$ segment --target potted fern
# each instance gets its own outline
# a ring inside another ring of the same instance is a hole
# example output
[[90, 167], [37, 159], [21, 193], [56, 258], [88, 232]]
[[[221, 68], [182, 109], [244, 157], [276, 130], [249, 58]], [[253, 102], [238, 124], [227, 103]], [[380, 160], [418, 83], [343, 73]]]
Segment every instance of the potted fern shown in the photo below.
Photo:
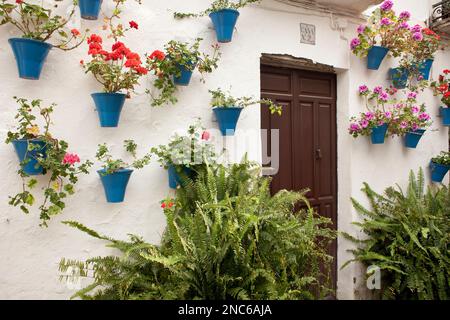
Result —
[[248, 4], [261, 2], [261, 0], [241, 0], [237, 1], [227, 0], [215, 0], [211, 5], [211, 7], [200, 13], [184, 13], [174, 12], [174, 18], [179, 19], [190, 17], [198, 17], [209, 16], [213, 23], [215, 29], [218, 43], [227, 43], [232, 41], [233, 33], [239, 14], [238, 8], [239, 9], [248, 5]]
[[272, 114], [276, 113], [281, 116], [282, 108], [280, 105], [276, 105], [271, 99], [264, 99], [256, 100], [251, 97], [243, 97], [235, 98], [228, 92], [224, 92], [219, 88], [215, 90], [209, 90], [212, 96], [211, 105], [218, 122], [221, 133], [225, 136], [231, 136], [235, 134], [236, 126], [242, 110], [249, 106], [257, 104], [263, 104], [268, 106]]
[[[75, 193], [74, 185], [78, 182], [78, 175], [87, 174], [89, 167], [93, 164], [88, 160], [81, 164], [78, 155], [68, 152], [69, 146], [67, 142], [57, 139], [50, 133], [51, 117], [56, 104], [44, 107], [41, 100], [35, 100], [29, 101], [25, 99], [14, 97], [19, 106], [18, 111], [15, 117], [18, 122], [16, 130], [8, 132], [6, 142], [13, 145], [20, 162], [20, 168], [17, 172], [23, 181], [22, 186], [22, 191], [10, 197], [9, 205], [19, 206], [22, 211], [28, 214], [35, 201], [36, 197], [32, 192], [39, 182], [33, 176], [47, 174], [48, 181], [43, 189], [43, 201], [39, 208], [40, 212], [41, 226], [47, 226], [47, 221], [53, 216], [61, 213], [65, 206], [64, 198]], [[43, 125], [39, 125], [37, 115], [41, 117]]]
[[383, 144], [388, 131], [389, 125], [392, 120], [394, 113], [392, 109], [388, 109], [386, 105], [389, 101], [390, 95], [395, 94], [396, 90], [385, 90], [380, 86], [375, 87], [373, 91], [369, 89], [366, 85], [361, 85], [359, 88], [359, 95], [365, 98], [366, 112], [360, 113], [359, 117], [352, 117], [350, 120], [349, 133], [355, 138], [359, 136], [370, 136], [372, 144]]
[[[35, 80], [39, 79], [44, 64], [49, 52], [53, 47], [65, 51], [71, 50], [77, 47], [83, 42], [84, 38], [77, 29], [65, 30], [69, 21], [75, 13], [75, 5], [70, 11], [68, 16], [64, 17], [53, 13], [53, 10], [47, 8], [42, 5], [29, 3], [22, 0], [0, 0], [0, 25], [6, 24], [10, 24], [16, 27], [22, 35], [20, 38], [10, 38], [8, 41], [12, 48], [16, 61], [20, 78]], [[59, 37], [55, 44], [50, 43], [50, 39]], [[73, 5], [77, 4], [74, 0]]]
[[392, 9], [393, 5], [393, 1], [386, 0], [372, 13], [368, 20], [367, 24], [360, 25], [357, 30], [358, 36], [351, 40], [350, 48], [354, 54], [360, 57], [367, 57], [367, 68], [371, 70], [378, 70], [383, 60], [389, 52], [395, 57], [399, 57], [406, 48], [409, 32], [409, 27], [408, 22], [410, 18], [410, 12], [403, 11], [398, 17]]
[[431, 159], [430, 165], [431, 175], [432, 181], [441, 183], [450, 168], [450, 152], [445, 152], [443, 151], [437, 156]]
[[194, 70], [197, 69], [202, 76], [200, 81], [205, 82], [203, 74], [210, 73], [218, 67], [218, 62], [220, 57], [219, 46], [213, 45], [213, 51], [212, 55], [200, 52], [200, 44], [203, 38], [197, 38], [193, 43], [183, 42], [172, 40], [167, 43], [164, 48], [165, 53], [156, 49], [147, 59], [147, 68], [152, 71], [156, 77], [153, 85], [160, 91], [159, 95], [155, 96], [148, 90], [146, 91], [152, 96], [152, 106], [160, 106], [170, 102], [173, 104], [178, 101], [174, 95], [177, 86], [188, 86]]
[[210, 163], [215, 162], [216, 156], [214, 150], [214, 146], [209, 142], [210, 134], [201, 124], [199, 120], [197, 122], [189, 126], [186, 134], [181, 134], [175, 133], [171, 138], [167, 145], [160, 145], [151, 149], [151, 152], [158, 157], [158, 161], [162, 167], [168, 171], [169, 187], [175, 189], [178, 185], [182, 185], [187, 178], [195, 174], [195, 168], [202, 165], [206, 162]]
[[449, 76], [450, 70], [448, 69], [443, 70], [443, 74], [439, 75], [438, 81], [431, 82], [431, 87], [433, 88], [435, 96], [441, 96], [441, 102], [446, 106], [440, 108], [440, 114], [442, 118], [442, 124], [445, 126], [450, 126], [450, 81]]
[[141, 158], [137, 158], [137, 144], [132, 140], [124, 140], [124, 148], [133, 158], [133, 162], [130, 164], [125, 162], [121, 159], [114, 159], [110, 153], [108, 146], [105, 144], [100, 144], [96, 154], [96, 158], [103, 163], [101, 169], [97, 171], [101, 179], [104, 189], [106, 198], [108, 203], [119, 203], [124, 201], [125, 193], [130, 177], [134, 170], [132, 169], [141, 169], [150, 163], [151, 158], [151, 154], [146, 154]]

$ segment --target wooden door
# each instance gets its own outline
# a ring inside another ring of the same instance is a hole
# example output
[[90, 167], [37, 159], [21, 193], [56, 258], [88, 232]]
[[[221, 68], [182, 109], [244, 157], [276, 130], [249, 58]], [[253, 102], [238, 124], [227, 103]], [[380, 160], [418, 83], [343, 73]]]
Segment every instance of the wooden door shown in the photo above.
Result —
[[[310, 189], [307, 196], [312, 205], [320, 215], [330, 218], [333, 222], [335, 228], [337, 228], [337, 163], [336, 108], [336, 78], [335, 74], [274, 67], [262, 65], [261, 70], [261, 96], [275, 101], [283, 106], [282, 116], [271, 115], [266, 106], [261, 106], [261, 129], [279, 129], [279, 163], [278, 172], [273, 178], [271, 186], [272, 194], [283, 189], [299, 191], [306, 188]], [[336, 240], [329, 248], [329, 254], [334, 257], [334, 264], [332, 270], [333, 284], [335, 289], [337, 272], [336, 268], [337, 246]], [[272, 142], [268, 133], [267, 145], [263, 145], [263, 154], [270, 155]]]

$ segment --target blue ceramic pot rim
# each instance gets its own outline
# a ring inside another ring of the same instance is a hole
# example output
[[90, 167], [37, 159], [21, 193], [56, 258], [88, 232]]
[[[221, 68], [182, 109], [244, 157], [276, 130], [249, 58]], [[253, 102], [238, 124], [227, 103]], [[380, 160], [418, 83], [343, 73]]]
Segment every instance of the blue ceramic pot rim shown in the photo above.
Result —
[[23, 138], [21, 139], [15, 139], [12, 141], [24, 141], [39, 142], [46, 142], [42, 139], [38, 138], [27, 139]]
[[423, 135], [425, 133], [426, 129], [418, 129], [414, 131], [413, 130], [409, 131], [408, 130], [408, 134], [410, 134]]
[[[119, 173], [129, 173], [135, 171], [132, 169], [120, 169], [116, 171], [113, 173], [108, 175], [111, 175]], [[97, 174], [98, 173], [101, 175], [105, 175], [106, 170], [105, 169], [104, 169], [97, 170]]]
[[237, 13], [238, 17], [240, 15], [239, 11], [235, 9], [229, 8], [225, 8], [227, 9], [223, 9], [216, 11], [212, 12], [208, 15], [211, 17], [211, 15], [215, 13], [226, 12], [232, 12]]
[[214, 107], [213, 110], [221, 110], [230, 109], [232, 110], [241, 109], [241, 110], [245, 108], [241, 107], [238, 107], [234, 106], [235, 107]]
[[91, 96], [109, 96], [107, 95], [112, 96], [127, 96], [127, 94], [118, 92], [113, 93], [103, 92], [99, 92], [97, 93], [92, 93]]
[[379, 45], [374, 45], [370, 48], [382, 48], [387, 50], [387, 51], [391, 50], [389, 48]]
[[9, 38], [8, 41], [9, 43], [16, 42], [32, 42], [42, 44], [48, 47], [49, 47], [50, 50], [53, 46], [52, 44], [42, 41], [33, 39], [25, 38]]
[[446, 165], [437, 163], [433, 161], [430, 161], [432, 165], [437, 166], [448, 168], [450, 168], [450, 165]]

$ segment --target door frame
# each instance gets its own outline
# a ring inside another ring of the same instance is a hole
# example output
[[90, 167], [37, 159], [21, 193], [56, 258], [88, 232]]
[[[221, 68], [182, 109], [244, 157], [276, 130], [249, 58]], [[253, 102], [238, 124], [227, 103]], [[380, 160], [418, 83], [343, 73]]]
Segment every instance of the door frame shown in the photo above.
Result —
[[[309, 72], [315, 72], [319, 74], [334, 74], [334, 84], [332, 89], [335, 99], [335, 123], [333, 124], [334, 134], [334, 144], [335, 148], [334, 161], [335, 195], [336, 193], [335, 201], [336, 211], [335, 228], [336, 232], [339, 228], [339, 175], [338, 171], [339, 163], [339, 158], [338, 119], [338, 114], [337, 110], [338, 106], [338, 82], [339, 76], [333, 66], [319, 63], [316, 63], [309, 59], [294, 57], [290, 55], [280, 54], [267, 54], [263, 53], [260, 59], [260, 75], [263, 67], [272, 67], [279, 70], [283, 69], [287, 71], [291, 71], [294, 69]], [[331, 284], [336, 296], [338, 294], [339, 272], [338, 266], [339, 244], [338, 238], [336, 238], [334, 246], [334, 257], [332, 273], [334, 280]], [[298, 83], [296, 79], [290, 86], [294, 86]], [[270, 151], [270, 137], [268, 140], [269, 145], [267, 147]], [[294, 151], [291, 147], [291, 153]], [[291, 122], [292, 120], [292, 113], [291, 115]]]

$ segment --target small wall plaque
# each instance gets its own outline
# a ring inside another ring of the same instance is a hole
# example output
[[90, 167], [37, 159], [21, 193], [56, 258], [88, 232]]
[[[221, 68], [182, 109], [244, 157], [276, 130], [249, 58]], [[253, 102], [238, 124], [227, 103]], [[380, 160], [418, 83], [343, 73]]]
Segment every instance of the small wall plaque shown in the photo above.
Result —
[[316, 43], [316, 32], [315, 25], [300, 23], [300, 42], [303, 43], [313, 45], [317, 44]]

